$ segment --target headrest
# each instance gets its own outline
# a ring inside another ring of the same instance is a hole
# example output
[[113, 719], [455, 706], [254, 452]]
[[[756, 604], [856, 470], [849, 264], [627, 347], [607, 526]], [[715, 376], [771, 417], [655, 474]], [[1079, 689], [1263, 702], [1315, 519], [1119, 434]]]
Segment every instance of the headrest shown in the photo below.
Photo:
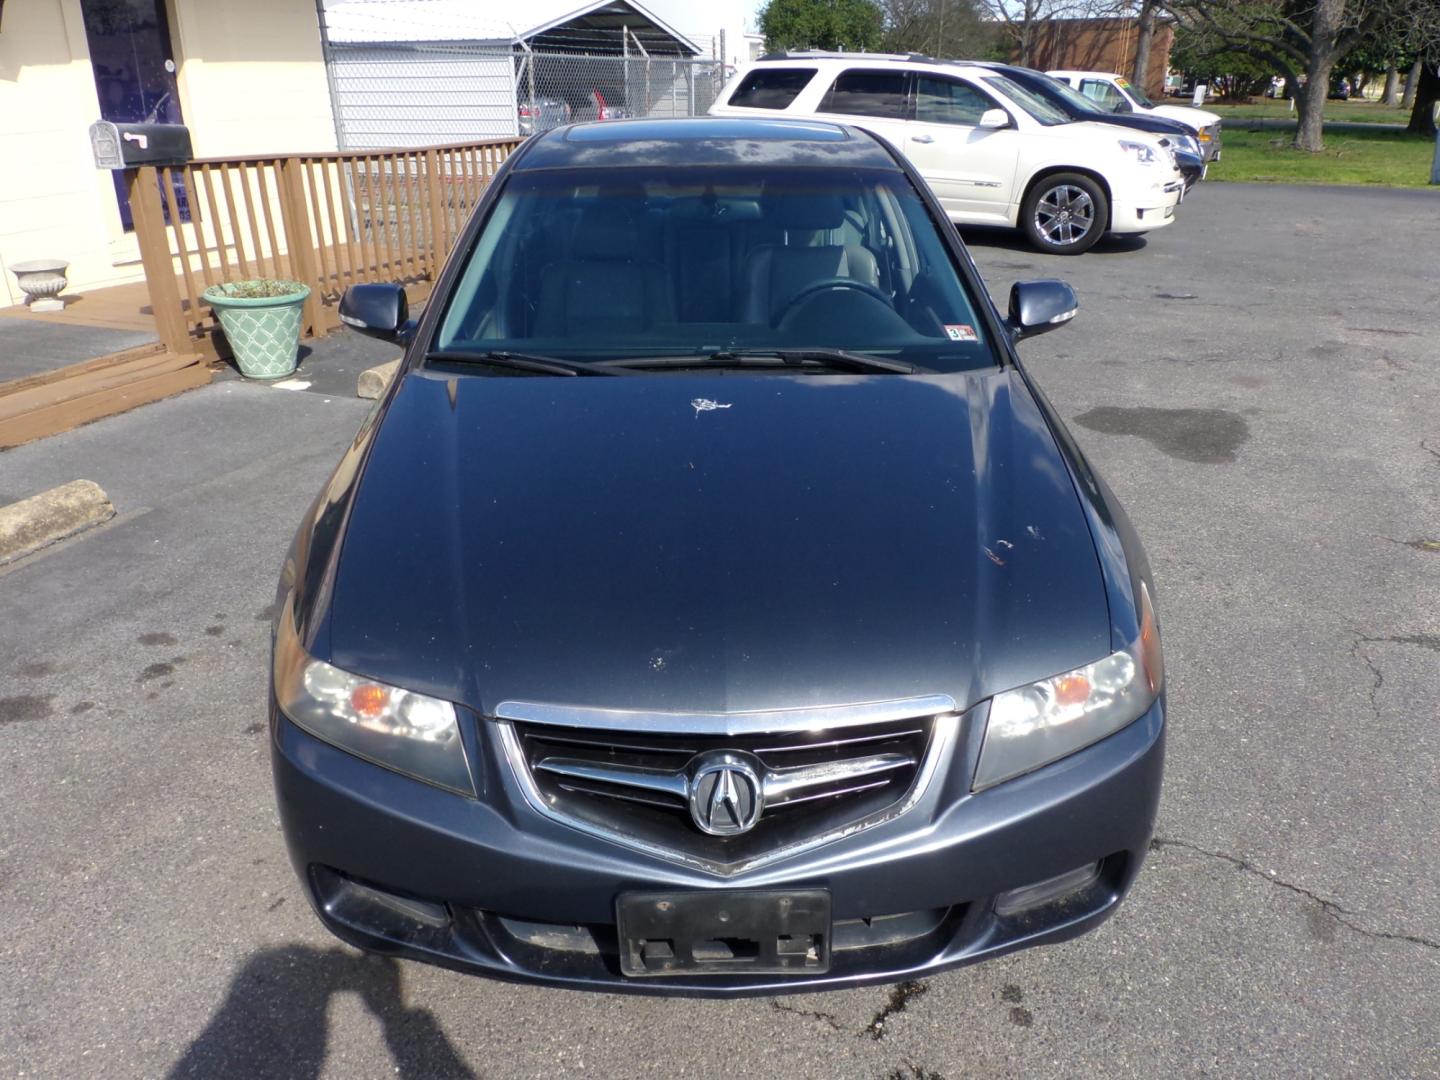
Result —
[[817, 231], [838, 228], [844, 221], [844, 203], [839, 195], [794, 195], [788, 194], [773, 199], [770, 203], [769, 216], [774, 224], [787, 229]]
[[572, 256], [581, 259], [602, 259], [617, 260], [634, 258], [638, 247], [638, 230], [635, 214], [629, 208], [607, 202], [586, 208], [581, 214], [576, 226], [572, 242]]

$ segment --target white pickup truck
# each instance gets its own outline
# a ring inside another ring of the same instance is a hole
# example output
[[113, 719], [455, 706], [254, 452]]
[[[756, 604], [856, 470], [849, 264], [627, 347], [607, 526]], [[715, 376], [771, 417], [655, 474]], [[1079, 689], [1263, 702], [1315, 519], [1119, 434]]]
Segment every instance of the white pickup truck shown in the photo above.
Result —
[[1046, 73], [1059, 79], [1097, 103], [1102, 108], [1117, 113], [1141, 113], [1159, 116], [1178, 121], [1194, 130], [1206, 162], [1219, 159], [1221, 146], [1221, 117], [1213, 112], [1191, 107], [1155, 103], [1124, 77], [1111, 73], [1093, 71], [1053, 70]]

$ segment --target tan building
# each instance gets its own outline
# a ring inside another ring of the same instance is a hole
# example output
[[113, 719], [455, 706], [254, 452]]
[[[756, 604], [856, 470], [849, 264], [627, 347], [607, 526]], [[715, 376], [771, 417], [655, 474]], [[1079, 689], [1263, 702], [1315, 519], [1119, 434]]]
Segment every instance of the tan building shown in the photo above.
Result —
[[8, 0], [0, 10], [0, 138], [7, 150], [0, 160], [0, 309], [24, 301], [8, 266], [31, 259], [54, 258], [69, 260], [70, 293], [144, 278], [128, 208], [110, 172], [95, 169], [87, 129], [97, 119], [186, 123], [196, 158], [335, 150], [336, 134], [314, 0]]
[[[1134, 18], [1058, 19], [1036, 24], [1029, 65], [1041, 70], [1065, 69], [1110, 72], [1130, 78], [1134, 67], [1138, 34], [1138, 20]], [[1173, 25], [1158, 19], [1154, 31], [1143, 89], [1152, 99], [1163, 95], [1174, 36]]]

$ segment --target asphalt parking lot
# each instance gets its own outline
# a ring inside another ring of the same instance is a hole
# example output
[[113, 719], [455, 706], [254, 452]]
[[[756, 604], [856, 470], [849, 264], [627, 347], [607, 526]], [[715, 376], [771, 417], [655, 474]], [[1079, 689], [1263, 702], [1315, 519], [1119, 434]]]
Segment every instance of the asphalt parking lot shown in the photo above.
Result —
[[1040, 257], [1007, 233], [966, 233], [997, 297], [1017, 278], [1064, 276], [1077, 286], [1083, 311], [1071, 326], [1023, 346], [1031, 370], [1124, 503], [1146, 542], [1161, 593], [1172, 711], [1166, 786], [1155, 845], [1134, 892], [1115, 918], [1088, 937], [900, 987], [738, 1002], [620, 998], [505, 985], [358, 954], [328, 938], [304, 903], [282, 848], [270, 787], [264, 720], [269, 609], [277, 570], [294, 525], [369, 407], [320, 380], [302, 393], [228, 381], [0, 455], [0, 504], [81, 476], [103, 484], [120, 512], [109, 525], [0, 572], [0, 1076], [694, 1076], [699, 1077], [1440, 1076], [1440, 543], [1440, 192], [1207, 185], [1187, 199], [1174, 228], [1073, 259]]

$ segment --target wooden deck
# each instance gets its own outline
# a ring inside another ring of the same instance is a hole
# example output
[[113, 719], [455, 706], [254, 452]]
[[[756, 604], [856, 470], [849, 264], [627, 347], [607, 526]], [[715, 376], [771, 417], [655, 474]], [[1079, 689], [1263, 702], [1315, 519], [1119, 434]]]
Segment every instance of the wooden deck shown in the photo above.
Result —
[[67, 305], [62, 312], [35, 312], [23, 305], [0, 309], [0, 315], [59, 324], [87, 326], [146, 333], [157, 335], [146, 282], [132, 283], [61, 294]]

